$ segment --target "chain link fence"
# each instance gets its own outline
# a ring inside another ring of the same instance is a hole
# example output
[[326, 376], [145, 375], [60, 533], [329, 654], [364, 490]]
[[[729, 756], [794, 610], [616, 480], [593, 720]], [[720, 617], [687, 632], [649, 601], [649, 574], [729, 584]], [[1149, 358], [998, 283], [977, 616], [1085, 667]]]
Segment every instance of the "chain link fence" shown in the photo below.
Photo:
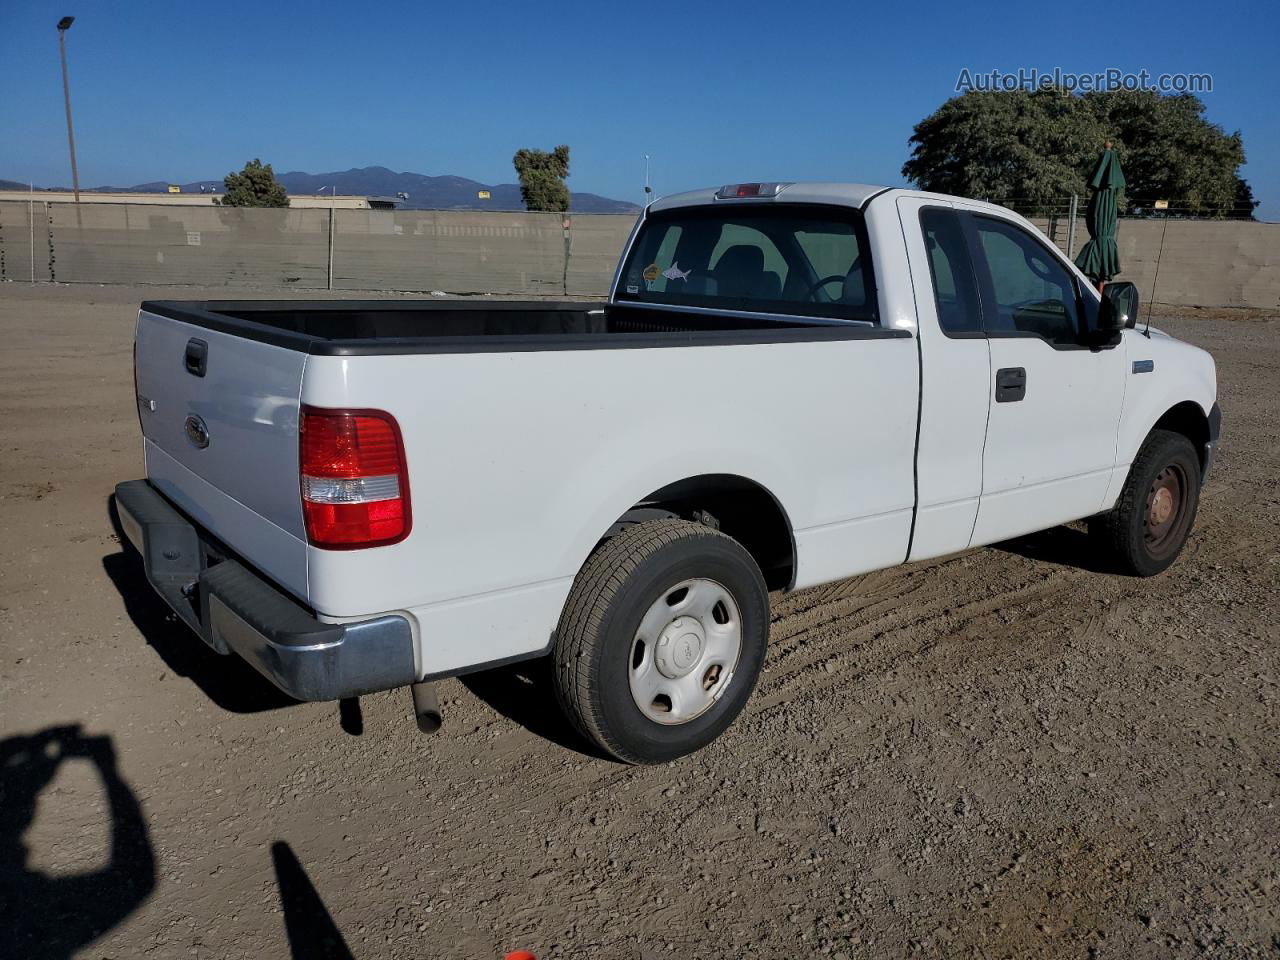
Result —
[[[30, 201], [0, 201], [0, 282], [66, 282], [268, 287], [573, 297], [606, 295], [619, 255], [636, 218], [632, 215], [518, 213], [392, 210], [258, 209], [112, 203], [80, 204], [42, 201], [36, 193]], [[1280, 307], [1280, 225], [1238, 219], [1196, 220], [1182, 204], [1141, 217], [1122, 217], [1117, 235], [1123, 278], [1137, 283], [1143, 299], [1178, 305]], [[1007, 198], [1000, 202], [1023, 214], [1068, 255], [1077, 255], [1086, 241], [1085, 197], [1042, 200]]]

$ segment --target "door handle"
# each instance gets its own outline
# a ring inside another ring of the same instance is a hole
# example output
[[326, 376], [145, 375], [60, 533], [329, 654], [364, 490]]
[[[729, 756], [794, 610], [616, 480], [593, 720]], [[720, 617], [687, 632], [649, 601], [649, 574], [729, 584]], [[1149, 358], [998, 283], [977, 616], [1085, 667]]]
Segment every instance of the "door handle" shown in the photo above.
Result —
[[188, 373], [198, 377], [205, 377], [207, 365], [208, 346], [206, 342], [197, 338], [192, 338], [186, 345], [184, 360], [184, 366]]
[[995, 399], [997, 403], [1016, 402], [1024, 399], [1026, 390], [1026, 373], [1025, 368], [1019, 367], [1015, 368], [1000, 368], [996, 374]]

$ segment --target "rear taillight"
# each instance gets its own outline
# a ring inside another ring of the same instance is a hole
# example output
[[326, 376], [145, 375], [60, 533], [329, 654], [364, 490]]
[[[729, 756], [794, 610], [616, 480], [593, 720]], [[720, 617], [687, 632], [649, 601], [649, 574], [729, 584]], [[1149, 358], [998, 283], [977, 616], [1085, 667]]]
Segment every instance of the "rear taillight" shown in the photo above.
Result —
[[403, 444], [397, 422], [387, 413], [375, 410], [336, 410], [302, 406], [300, 424], [300, 463], [302, 504], [308, 541], [315, 546], [331, 549], [352, 549], [385, 545], [402, 541], [410, 532], [411, 520], [408, 479]]

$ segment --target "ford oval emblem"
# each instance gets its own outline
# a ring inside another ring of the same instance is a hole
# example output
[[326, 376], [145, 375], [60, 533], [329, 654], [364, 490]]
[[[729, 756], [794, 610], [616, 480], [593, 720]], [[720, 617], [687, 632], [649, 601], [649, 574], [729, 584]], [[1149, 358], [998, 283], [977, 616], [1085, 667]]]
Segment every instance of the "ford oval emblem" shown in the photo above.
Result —
[[184, 424], [184, 430], [188, 440], [198, 449], [204, 449], [209, 445], [210, 439], [207, 426], [201, 417], [193, 414], [187, 417]]

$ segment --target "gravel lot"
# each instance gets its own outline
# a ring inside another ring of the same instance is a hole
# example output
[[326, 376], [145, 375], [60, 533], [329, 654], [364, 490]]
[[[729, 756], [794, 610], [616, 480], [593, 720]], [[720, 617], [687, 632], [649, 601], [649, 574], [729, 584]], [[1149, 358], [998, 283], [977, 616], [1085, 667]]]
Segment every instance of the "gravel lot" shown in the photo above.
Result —
[[1094, 572], [1082, 532], [1066, 527], [1004, 545], [776, 597], [766, 674], [741, 721], [710, 749], [665, 768], [629, 768], [590, 755], [558, 719], [544, 674], [526, 666], [443, 683], [446, 730], [433, 738], [417, 734], [405, 690], [363, 698], [361, 716], [332, 704], [290, 704], [240, 661], [214, 656], [167, 613], [113, 533], [106, 502], [114, 483], [142, 475], [131, 379], [132, 324], [140, 298], [218, 296], [222, 291], [0, 286], [0, 600], [1, 928], [12, 956], [119, 958], [492, 958], [521, 947], [544, 957], [1095, 957], [1276, 956], [1280, 951], [1280, 653], [1280, 316], [1204, 310], [1157, 317], [1157, 325], [1213, 351], [1219, 364], [1225, 442], [1187, 553], [1167, 574], [1147, 582]]

